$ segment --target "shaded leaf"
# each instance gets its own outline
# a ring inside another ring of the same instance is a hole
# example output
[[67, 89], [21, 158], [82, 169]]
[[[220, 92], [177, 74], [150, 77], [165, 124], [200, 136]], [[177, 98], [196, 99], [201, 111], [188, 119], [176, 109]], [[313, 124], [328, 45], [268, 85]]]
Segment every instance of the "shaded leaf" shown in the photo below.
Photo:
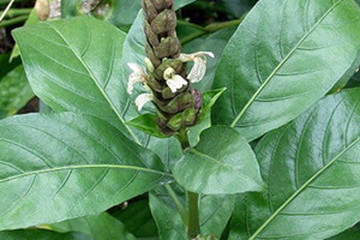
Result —
[[55, 240], [87, 240], [88, 236], [78, 233], [66, 233], [64, 234], [51, 231], [47, 230], [33, 229], [29, 229], [27, 230], [20, 230], [6, 231], [0, 232], [0, 238], [3, 240], [50, 240], [48, 239]]
[[71, 232], [79, 232], [87, 235], [89, 240], [136, 240], [136, 238], [127, 232], [124, 225], [118, 220], [107, 213], [101, 213], [100, 215], [88, 216], [83, 217], [69, 220], [51, 225], [50, 228], [59, 232], [64, 232], [62, 233]]
[[23, 66], [18, 66], [4, 77], [0, 81], [0, 118], [16, 114], [18, 110], [19, 110], [26, 105], [26, 103], [34, 97], [34, 95], [27, 80]]

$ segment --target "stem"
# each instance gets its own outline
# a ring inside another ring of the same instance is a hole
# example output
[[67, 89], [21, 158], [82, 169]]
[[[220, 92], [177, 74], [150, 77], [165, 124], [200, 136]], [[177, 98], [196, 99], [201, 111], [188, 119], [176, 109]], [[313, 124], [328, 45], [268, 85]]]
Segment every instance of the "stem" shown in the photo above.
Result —
[[[188, 235], [189, 239], [193, 239], [197, 237], [200, 233], [199, 212], [199, 194], [188, 191], [187, 192], [188, 209], [187, 220], [187, 225]], [[187, 130], [185, 129], [181, 129], [178, 134], [177, 136], [180, 142], [181, 142], [182, 148], [184, 150], [190, 147], [189, 140], [188, 142]]]
[[189, 239], [192, 239], [197, 237], [200, 233], [199, 213], [199, 194], [188, 191], [188, 206], [189, 210], [188, 229], [188, 235]]
[[[20, 9], [10, 9], [5, 15], [5, 17], [13, 17], [17, 16], [22, 15], [30, 14], [32, 10], [31, 8], [24, 8]], [[5, 11], [0, 11], [0, 15], [2, 15], [4, 12]]]
[[210, 33], [215, 32], [221, 29], [237, 26], [241, 23], [244, 18], [246, 14], [244, 14], [244, 16], [238, 19], [225, 22], [213, 23], [210, 24], [204, 28], [198, 30], [202, 30], [202, 32], [196, 32], [193, 34], [188, 35], [188, 36], [181, 39], [181, 44], [185, 44], [197, 38], [207, 34]]
[[13, 25], [24, 22], [25, 21], [28, 19], [28, 15], [23, 15], [19, 16], [15, 18], [7, 20], [5, 20], [0, 23], [0, 27], [6, 27], [12, 25]]
[[0, 23], [0, 27], [6, 27], [12, 25], [13, 25], [24, 22], [25, 21], [29, 18], [28, 17], [27, 15], [23, 15], [12, 19], [3, 21]]
[[10, 9], [12, 5], [14, 2], [14, 0], [11, 0], [8, 4], [7, 6], [0, 17], [0, 22], [1, 22], [7, 13]]

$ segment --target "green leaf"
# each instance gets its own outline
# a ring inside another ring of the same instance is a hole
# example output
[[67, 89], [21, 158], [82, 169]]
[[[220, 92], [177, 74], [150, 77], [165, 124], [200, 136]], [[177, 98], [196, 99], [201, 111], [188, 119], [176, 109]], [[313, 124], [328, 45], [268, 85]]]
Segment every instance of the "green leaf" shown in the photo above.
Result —
[[0, 67], [1, 65], [0, 72], [0, 83], [2, 78], [21, 63], [20, 59], [17, 59], [11, 62], [9, 62], [10, 54], [0, 54]]
[[178, 161], [173, 170], [174, 177], [179, 184], [183, 186], [186, 190], [199, 193], [210, 194], [230, 194], [251, 191], [259, 191], [263, 190], [264, 186], [255, 156], [251, 148], [243, 137], [233, 129], [223, 126], [215, 126], [203, 132], [201, 139], [196, 148], [192, 148], [186, 151], [184, 156]]
[[157, 237], [157, 229], [156, 224], [151, 214], [149, 206], [149, 202], [148, 198], [143, 200], [133, 201], [129, 202], [125, 209], [120, 209], [118, 208], [112, 211], [111, 210], [111, 215], [121, 221], [125, 226], [127, 231], [131, 232], [135, 236], [138, 238], [149, 238], [153, 237], [153, 238]]
[[83, 113], [101, 118], [117, 126], [126, 135], [138, 142], [137, 138], [130, 128], [125, 124], [126, 118], [132, 118], [138, 115], [126, 92], [126, 82], [121, 80], [121, 64], [123, 43], [126, 35], [119, 30], [107, 23], [88, 17], [78, 17], [69, 19], [37, 24], [16, 29], [13, 34], [19, 46], [26, 73], [34, 93], [55, 111], [70, 111]]
[[197, 122], [195, 126], [189, 128], [188, 133], [188, 137], [190, 145], [190, 146], [195, 147], [196, 145], [200, 140], [200, 134], [205, 130], [211, 127], [211, 109], [217, 100], [226, 89], [224, 87], [223, 89], [211, 90], [204, 93], [202, 97], [203, 105], [201, 110], [200, 111]]
[[342, 78], [358, 56], [360, 49], [360, 10], [353, 0], [338, 0], [330, 1], [316, 0], [312, 1], [304, 0], [265, 0], [259, 2], [247, 16], [227, 45], [217, 70], [214, 88], [227, 87], [228, 91], [221, 97], [215, 106], [214, 117], [215, 123], [230, 125], [240, 132], [250, 141], [259, 137], [268, 131], [279, 127], [295, 118], [311, 106], [331, 89], [338, 80]]
[[13, 117], [0, 121], [0, 147], [1, 151], [0, 160], [0, 195], [7, 197], [0, 200], [0, 230], [22, 228], [45, 223], [51, 223], [87, 215], [98, 214], [110, 207], [118, 204], [150, 190], [162, 181], [167, 181], [160, 159], [152, 153], [129, 140], [114, 127], [102, 120], [88, 116], [83, 116], [72, 113], [65, 113], [54, 115], [45, 115], [33, 114]]
[[26, 105], [26, 103], [34, 97], [34, 95], [27, 80], [23, 66], [19, 66], [15, 68], [15, 69], [8, 73], [5, 77], [0, 80], [0, 112], [3, 117], [12, 115], [16, 114], [18, 110], [19, 110]]
[[167, 136], [163, 133], [161, 131], [156, 121], [157, 117], [155, 115], [151, 114], [143, 114], [138, 117], [127, 122], [128, 125], [136, 128], [152, 136], [154, 136], [160, 138], [166, 138]]
[[[324, 239], [339, 233], [352, 226], [360, 219], [360, 193], [358, 189], [360, 181], [359, 169], [360, 135], [360, 114], [359, 101], [360, 89], [357, 88], [326, 97], [291, 123], [269, 133], [260, 142], [256, 148], [257, 156], [261, 165], [262, 175], [268, 185], [268, 192], [261, 195], [251, 194], [246, 201], [248, 232], [253, 235], [247, 239], [276, 239], [280, 238], [293, 239]], [[235, 228], [234, 232], [241, 232], [245, 229]]]
[[35, 229], [28, 229], [26, 230], [20, 230], [6, 231], [0, 232], [0, 239], [5, 240], [59, 240], [87, 240], [88, 238], [89, 237], [79, 233], [68, 233], [64, 234], [51, 231], [47, 230]]
[[179, 141], [174, 137], [169, 138], [165, 138], [159, 139], [161, 138], [151, 137], [149, 136], [146, 140], [146, 145], [143, 146], [146, 147], [151, 150], [160, 157], [166, 170], [168, 171], [173, 169], [178, 159], [179, 160], [183, 155], [183, 153], [181, 145]]
[[89, 240], [136, 240], [136, 238], [132, 235], [127, 232], [123, 223], [122, 223], [107, 213], [102, 213], [99, 215], [91, 216], [87, 216], [66, 221], [58, 223], [53, 224], [49, 227], [56, 231], [65, 233], [68, 232], [79, 232], [87, 235]]
[[[186, 227], [179, 213], [179, 210], [170, 195], [168, 190], [164, 187], [156, 189], [153, 193], [150, 194], [150, 207], [155, 220], [158, 226], [160, 239], [169, 240], [187, 240]], [[220, 238], [221, 235], [226, 226], [226, 225], [230, 218], [233, 211], [235, 200], [234, 196], [228, 195], [205, 195], [201, 197], [199, 205], [199, 215], [201, 235], [203, 236], [208, 235], [212, 235]], [[170, 189], [180, 203], [180, 204], [185, 205], [185, 191], [177, 185], [173, 184]]]

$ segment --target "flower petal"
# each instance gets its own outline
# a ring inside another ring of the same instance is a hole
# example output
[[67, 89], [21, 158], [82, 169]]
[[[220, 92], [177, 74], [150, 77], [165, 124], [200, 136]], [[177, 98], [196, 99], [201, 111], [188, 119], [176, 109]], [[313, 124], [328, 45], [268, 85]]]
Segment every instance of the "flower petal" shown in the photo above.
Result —
[[140, 65], [136, 63], [127, 63], [128, 67], [135, 73], [139, 74], [140, 75], [145, 75], [145, 73], [141, 65]]
[[206, 58], [204, 58], [198, 57], [200, 58], [195, 58], [194, 63], [194, 65], [191, 70], [187, 77], [192, 83], [195, 83], [201, 81], [205, 75], [206, 71], [206, 66], [207, 62]]
[[179, 75], [175, 75], [173, 79], [170, 79], [166, 81], [167, 84], [173, 93], [174, 93], [179, 89], [181, 89], [185, 84], [185, 87], [188, 83], [184, 78]]
[[143, 107], [147, 102], [152, 101], [153, 97], [152, 94], [146, 93], [142, 94], [141, 94], [136, 98], [135, 103], [137, 105], [138, 109], [138, 111], [142, 111], [141, 110]]

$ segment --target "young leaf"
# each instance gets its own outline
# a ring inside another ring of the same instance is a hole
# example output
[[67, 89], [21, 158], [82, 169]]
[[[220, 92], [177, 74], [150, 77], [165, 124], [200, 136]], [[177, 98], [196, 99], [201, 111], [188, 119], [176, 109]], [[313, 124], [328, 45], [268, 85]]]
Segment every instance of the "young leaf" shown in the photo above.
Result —
[[[360, 219], [360, 194], [358, 190], [360, 183], [360, 156], [360, 113], [359, 102], [360, 89], [357, 88], [326, 97], [291, 123], [266, 135], [257, 146], [256, 151], [261, 167], [262, 174], [268, 185], [268, 193], [261, 195], [251, 194], [246, 202], [248, 232], [252, 235], [247, 239], [275, 239], [279, 238], [294, 239], [325, 239], [339, 233], [352, 226]], [[238, 234], [245, 230], [240, 228], [233, 228], [233, 232]]]
[[215, 123], [230, 125], [244, 135], [249, 141], [257, 138], [268, 131], [276, 128], [294, 119], [327, 93], [347, 71], [357, 57], [360, 50], [360, 9], [353, 0], [340, 0], [330, 1], [316, 0], [312, 1], [304, 0], [264, 0], [259, 2], [247, 16], [229, 42], [225, 49], [216, 74], [214, 88], [227, 87], [228, 91], [219, 100], [215, 106], [214, 117]]
[[256, 159], [255, 155], [246, 141], [239, 133], [229, 127], [221, 126], [214, 126], [202, 133], [201, 140], [197, 146], [186, 151], [184, 156], [178, 161], [173, 170], [173, 175], [177, 182], [187, 190], [194, 192], [208, 194], [230, 194], [251, 191], [259, 191], [263, 190], [264, 186]]
[[0, 239], [5, 240], [50, 240], [48, 239], [55, 240], [88, 240], [88, 236], [78, 233], [59, 233], [47, 230], [37, 229], [27, 229], [25, 230], [20, 230], [6, 231], [0, 232]]
[[87, 216], [79, 218], [73, 219], [58, 223], [53, 224], [49, 227], [56, 231], [65, 233], [68, 232], [79, 232], [87, 235], [88, 236], [87, 240], [137, 240], [134, 236], [126, 231], [124, 224], [119, 221], [107, 213], [100, 213], [102, 214], [91, 216]]
[[4, 77], [0, 81], [0, 118], [3, 117], [13, 115], [24, 106], [26, 105], [26, 103], [34, 97], [34, 95], [27, 80], [23, 66], [18, 66]]
[[129, 202], [125, 209], [116, 208], [111, 209], [111, 215], [113, 216], [124, 224], [127, 231], [131, 233], [139, 239], [157, 238], [158, 234], [156, 224], [151, 214], [149, 206], [149, 199], [144, 199], [142, 200], [137, 200]]
[[126, 81], [121, 81], [121, 68], [119, 68], [121, 61], [123, 44], [126, 35], [110, 24], [88, 17], [74, 18], [26, 26], [15, 30], [13, 34], [19, 46], [26, 73], [34, 92], [38, 96], [55, 111], [70, 111], [83, 113], [101, 118], [110, 122], [119, 127], [124, 134], [137, 141], [137, 137], [125, 123], [125, 119], [137, 116], [136, 109], [131, 107], [132, 103], [126, 92]]
[[143, 114], [132, 120], [127, 122], [128, 125], [136, 128], [152, 136], [154, 136], [160, 138], [166, 138], [167, 136], [163, 133], [161, 131], [156, 121], [156, 116], [152, 114]]
[[65, 113], [53, 115], [43, 115], [35, 114], [13, 117], [0, 121], [0, 147], [1, 151], [0, 160], [0, 196], [7, 196], [0, 199], [0, 230], [22, 228], [45, 223], [51, 223], [92, 214], [98, 214], [106, 209], [152, 189], [165, 179], [166, 175], [163, 171], [160, 159], [149, 151], [129, 140], [114, 127], [104, 121], [88, 116], [83, 116], [72, 113]]

